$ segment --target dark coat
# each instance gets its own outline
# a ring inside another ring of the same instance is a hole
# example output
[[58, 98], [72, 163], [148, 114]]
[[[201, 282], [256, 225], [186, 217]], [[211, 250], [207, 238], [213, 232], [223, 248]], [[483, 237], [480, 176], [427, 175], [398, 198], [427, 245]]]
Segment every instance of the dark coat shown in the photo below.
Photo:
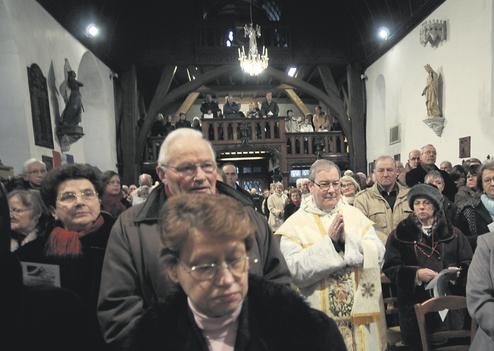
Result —
[[[250, 276], [248, 294], [241, 311], [235, 346], [235, 351], [254, 351], [347, 350], [335, 322], [323, 313], [309, 307], [303, 299], [288, 287], [268, 282], [262, 279]], [[180, 290], [175, 294], [169, 297], [165, 303], [155, 306], [145, 313], [137, 325], [132, 337], [132, 350], [142, 350], [207, 351], [208, 347], [205, 338], [196, 324], [187, 303], [187, 298], [184, 291]]]
[[[426, 284], [417, 286], [415, 281], [417, 270], [421, 268], [429, 268], [437, 272], [448, 267], [453, 266], [462, 268], [460, 275], [455, 284], [451, 286], [451, 293], [457, 295], [465, 295], [466, 276], [472, 256], [472, 250], [467, 239], [459, 229], [448, 225], [443, 216], [431, 234], [435, 239], [436, 246], [431, 244], [430, 238], [427, 238], [417, 224], [415, 216], [411, 214], [408, 218], [399, 223], [396, 229], [390, 235], [386, 244], [386, 250], [383, 271], [397, 288], [398, 307], [402, 337], [409, 345], [420, 348], [420, 339], [413, 304], [425, 301], [432, 297], [430, 291], [425, 289]], [[422, 246], [415, 244], [422, 242]], [[435, 321], [436, 326], [440, 323]]]
[[[114, 218], [108, 213], [101, 211], [104, 222], [98, 229], [80, 238], [82, 255], [77, 257], [46, 257], [45, 252], [45, 243], [50, 235], [43, 235], [21, 247], [15, 252], [21, 261], [35, 262], [59, 265], [60, 269], [61, 289], [55, 289], [47, 294], [46, 300], [50, 301], [60, 294], [61, 298], [67, 309], [74, 309], [70, 312], [76, 315], [85, 314], [86, 322], [75, 328], [81, 328], [79, 335], [89, 335], [84, 338], [85, 346], [93, 350], [103, 350], [104, 346], [96, 318], [96, 307], [104, 255]], [[58, 304], [59, 313], [63, 313], [62, 308]], [[87, 330], [81, 330], [86, 326]], [[36, 291], [36, 296], [40, 295]]]
[[480, 199], [480, 194], [478, 194], [467, 201], [463, 202], [459, 208], [458, 206], [458, 213], [455, 224], [467, 237], [474, 252], [477, 245], [477, 240], [478, 236], [489, 232], [488, 225], [492, 222], [492, 218]]
[[284, 210], [284, 220], [286, 220], [294, 213], [300, 208], [300, 202], [298, 206], [296, 205], [291, 201], [290, 201], [285, 205]]
[[59, 257], [46, 257], [44, 249], [46, 241], [50, 235], [45, 235], [19, 248], [16, 253], [21, 261], [35, 262], [60, 265], [60, 270], [61, 286], [75, 292], [95, 310], [99, 288], [100, 278], [104, 255], [108, 239], [114, 220], [111, 215], [105, 212], [100, 212], [104, 220], [103, 225], [93, 232], [87, 234], [80, 238], [83, 254], [79, 257], [75, 258]]
[[[412, 187], [419, 183], [424, 183], [424, 179], [427, 172], [420, 164], [415, 168], [406, 173], [406, 183], [408, 187]], [[433, 165], [434, 169], [440, 172], [445, 184], [445, 187], [442, 193], [448, 197], [452, 201], [454, 201], [457, 190], [455, 183], [451, 179], [448, 173], [444, 171], [439, 169], [437, 166]]]
[[213, 101], [208, 102], [206, 101], [201, 104], [200, 111], [202, 112], [202, 116], [203, 118], [205, 113], [206, 115], [210, 110], [213, 115], [213, 118], [217, 118], [218, 117], [218, 113], [220, 110], [218, 105], [217, 102]]
[[191, 126], [191, 122], [186, 119], [182, 120], [183, 119], [180, 119], [176, 122], [175, 127], [176, 129], [181, 128], [186, 128], [186, 127], [190, 128]]
[[[261, 116], [265, 116], [270, 118], [274, 118], [278, 117], [279, 111], [279, 106], [273, 99], [269, 104], [267, 100], [264, 100], [261, 105]], [[273, 115], [269, 115], [269, 112], [273, 113], [271, 114]]]

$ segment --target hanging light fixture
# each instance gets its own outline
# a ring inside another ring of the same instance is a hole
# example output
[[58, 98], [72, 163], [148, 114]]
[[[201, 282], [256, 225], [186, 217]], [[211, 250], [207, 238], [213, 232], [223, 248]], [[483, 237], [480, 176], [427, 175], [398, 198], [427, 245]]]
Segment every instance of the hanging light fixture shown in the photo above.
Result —
[[252, 18], [252, 0], [251, 0], [250, 5], [250, 24], [244, 26], [244, 36], [249, 38], [249, 46], [247, 54], [246, 53], [244, 47], [238, 49], [240, 65], [243, 71], [247, 73], [251, 76], [257, 76], [267, 68], [269, 59], [268, 55], [268, 51], [266, 47], [262, 46], [262, 55], [258, 51], [256, 37], [260, 37], [261, 33], [260, 26], [256, 25], [254, 26]]

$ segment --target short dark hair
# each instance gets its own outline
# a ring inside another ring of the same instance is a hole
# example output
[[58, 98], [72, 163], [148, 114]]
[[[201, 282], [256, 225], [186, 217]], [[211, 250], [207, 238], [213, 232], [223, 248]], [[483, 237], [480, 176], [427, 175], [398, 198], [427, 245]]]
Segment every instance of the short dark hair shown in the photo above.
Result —
[[104, 187], [101, 177], [102, 175], [101, 171], [97, 168], [88, 164], [67, 164], [57, 168], [53, 169], [47, 173], [41, 184], [41, 188], [40, 190], [42, 198], [46, 205], [50, 207], [55, 207], [59, 185], [66, 180], [79, 179], [86, 179], [91, 182], [100, 196], [102, 196]]
[[110, 170], [103, 172], [101, 179], [102, 179], [103, 186], [106, 187], [109, 183], [112, 177], [113, 178], [115, 176], [119, 176], [119, 174], [117, 172]]

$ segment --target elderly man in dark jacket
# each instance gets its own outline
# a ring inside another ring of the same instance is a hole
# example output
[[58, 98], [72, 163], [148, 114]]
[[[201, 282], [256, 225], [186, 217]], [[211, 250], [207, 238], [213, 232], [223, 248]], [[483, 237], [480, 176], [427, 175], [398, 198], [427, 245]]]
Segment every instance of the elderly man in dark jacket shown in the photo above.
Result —
[[437, 153], [435, 147], [429, 143], [421, 148], [420, 160], [420, 164], [415, 168], [406, 173], [406, 183], [409, 188], [415, 185], [420, 183], [424, 183], [424, 179], [427, 173], [432, 170], [436, 170], [440, 172], [444, 180], [445, 186], [442, 192], [449, 199], [453, 202], [457, 189], [455, 183], [451, 179], [448, 173], [440, 169], [435, 165]]
[[259, 260], [259, 264], [251, 265], [250, 272], [255, 275], [261, 276], [273, 282], [287, 285], [291, 284], [291, 277], [276, 240], [272, 240], [272, 234], [265, 218], [254, 210], [252, 200], [243, 196], [233, 188], [216, 181], [217, 174], [214, 151], [210, 143], [205, 140], [200, 132], [186, 127], [174, 131], [168, 135], [161, 147], [158, 161], [157, 172], [162, 184], [151, 192], [146, 202], [133, 207], [122, 213], [112, 229], [104, 261], [98, 307], [98, 317], [105, 340], [119, 350], [126, 350], [129, 333], [146, 308], [156, 302], [161, 301], [170, 293], [170, 282], [163, 277], [162, 268], [158, 260], [160, 243], [159, 226], [159, 212], [167, 198], [186, 193], [221, 193], [235, 198], [243, 204], [257, 227], [255, 244], [251, 251]]

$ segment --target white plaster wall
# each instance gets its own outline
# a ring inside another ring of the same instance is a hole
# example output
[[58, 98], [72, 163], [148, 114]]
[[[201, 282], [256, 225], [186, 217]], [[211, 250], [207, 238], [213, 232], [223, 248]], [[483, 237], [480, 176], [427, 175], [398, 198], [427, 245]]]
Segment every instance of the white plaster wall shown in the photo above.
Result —
[[[369, 163], [382, 154], [401, 154], [401, 159], [406, 161], [410, 150], [430, 143], [436, 146], [438, 152], [437, 161], [449, 160], [454, 164], [461, 163], [458, 152], [458, 138], [471, 136], [471, 156], [484, 160], [488, 153], [492, 157], [494, 153], [494, 120], [492, 108], [493, 94], [493, 49], [492, 45], [494, 38], [492, 26], [493, 10], [492, 0], [448, 0], [427, 18], [447, 21], [448, 38], [436, 48], [421, 45], [419, 39], [420, 25], [366, 70], [367, 110], [367, 159]], [[426, 117], [425, 99], [421, 94], [426, 83], [425, 64], [430, 64], [434, 70], [443, 76], [443, 115], [445, 119], [445, 127], [440, 138], [422, 122]], [[401, 143], [389, 145], [389, 129], [397, 124], [401, 125]]]
[[[34, 0], [0, 0], [0, 157], [3, 163], [14, 167], [16, 173], [21, 172], [23, 162], [30, 157], [52, 156], [52, 150], [34, 144], [34, 140], [28, 82], [26, 68], [33, 63], [38, 64], [47, 80], [51, 67], [55, 78], [55, 84], [58, 88], [64, 79], [64, 60], [67, 58], [73, 70], [77, 73], [77, 77], [85, 86], [80, 89], [85, 110], [82, 115], [81, 125], [84, 129], [85, 136], [71, 146], [67, 153], [73, 155], [76, 162], [87, 162], [104, 169], [116, 169], [115, 127], [113, 88], [113, 84], [109, 77], [110, 69], [106, 66], [73, 37]], [[61, 152], [55, 136], [55, 113], [63, 111], [64, 103], [60, 96], [54, 96], [48, 88], [55, 150]], [[58, 106], [53, 105], [54, 99], [58, 101]], [[97, 94], [97, 99], [91, 98]]]

